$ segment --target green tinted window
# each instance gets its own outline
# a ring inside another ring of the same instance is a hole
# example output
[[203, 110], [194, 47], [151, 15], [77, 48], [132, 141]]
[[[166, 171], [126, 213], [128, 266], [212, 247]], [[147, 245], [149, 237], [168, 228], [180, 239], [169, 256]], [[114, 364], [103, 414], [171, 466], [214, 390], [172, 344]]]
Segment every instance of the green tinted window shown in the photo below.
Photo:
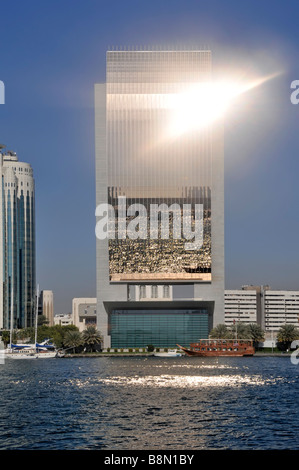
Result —
[[207, 338], [209, 333], [208, 313], [205, 309], [195, 310], [191, 309], [177, 310], [114, 310], [110, 317], [110, 324], [111, 346], [115, 348], [126, 347], [144, 347], [151, 343], [156, 347], [174, 347], [178, 344], [183, 346], [187, 346], [201, 338]]

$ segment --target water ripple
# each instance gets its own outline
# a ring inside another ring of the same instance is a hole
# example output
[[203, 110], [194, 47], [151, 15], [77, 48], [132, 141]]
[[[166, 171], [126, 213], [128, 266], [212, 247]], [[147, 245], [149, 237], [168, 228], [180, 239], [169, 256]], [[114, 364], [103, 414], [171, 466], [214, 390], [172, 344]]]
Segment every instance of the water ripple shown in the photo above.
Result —
[[223, 358], [215, 359], [189, 358], [169, 359], [137, 358], [62, 359], [22, 364], [18, 361], [0, 366], [1, 382], [0, 407], [0, 449], [202, 449], [299, 449], [299, 412], [296, 399], [299, 387], [298, 368], [291, 364], [288, 358]]

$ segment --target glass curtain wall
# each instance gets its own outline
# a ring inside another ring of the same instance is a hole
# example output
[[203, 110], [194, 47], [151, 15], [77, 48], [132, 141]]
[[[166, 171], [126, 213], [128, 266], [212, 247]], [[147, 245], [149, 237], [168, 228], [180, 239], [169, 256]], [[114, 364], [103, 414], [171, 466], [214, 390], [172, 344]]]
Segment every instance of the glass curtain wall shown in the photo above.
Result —
[[186, 345], [198, 341], [199, 338], [208, 338], [209, 326], [208, 312], [204, 309], [197, 310], [187, 309], [182, 310], [176, 309], [167, 310], [161, 309], [156, 309], [152, 310], [116, 310], [112, 312], [110, 327], [113, 332], [111, 346], [115, 348], [128, 347], [145, 347], [150, 344], [161, 347], [176, 347], [177, 344]]
[[[175, 122], [176, 114], [176, 102], [195, 85], [210, 80], [211, 66], [210, 51], [135, 51], [108, 51], [107, 56], [107, 131], [108, 171], [108, 203], [114, 208], [115, 224], [114, 238], [109, 239], [109, 264], [111, 281], [165, 280], [211, 280], [211, 133], [208, 127], [181, 133], [179, 125]], [[201, 204], [203, 208], [203, 244], [200, 249], [185, 250], [186, 239], [181, 221], [181, 237], [174, 236], [174, 217], [179, 215], [182, 222], [183, 210], [185, 204], [191, 205], [191, 226], [194, 231], [195, 219], [194, 204]], [[160, 228], [163, 209], [169, 215], [169, 238], [163, 238], [160, 230], [156, 236], [151, 231], [151, 209], [165, 203], [159, 218]], [[133, 238], [123, 231], [124, 226], [120, 224], [123, 208], [127, 209], [133, 204], [138, 204], [130, 214], [126, 214], [126, 225], [135, 220], [137, 236]], [[136, 216], [145, 216], [147, 221], [145, 234], [143, 222], [138, 226]]]

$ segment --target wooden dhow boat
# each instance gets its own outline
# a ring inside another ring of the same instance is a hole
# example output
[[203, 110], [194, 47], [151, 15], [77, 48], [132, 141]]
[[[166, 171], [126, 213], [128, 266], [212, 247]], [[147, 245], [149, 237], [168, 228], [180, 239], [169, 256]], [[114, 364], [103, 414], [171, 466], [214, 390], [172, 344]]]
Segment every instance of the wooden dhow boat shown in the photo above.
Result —
[[202, 339], [195, 343], [191, 343], [189, 348], [184, 347], [180, 345], [176, 345], [189, 356], [211, 357], [218, 356], [253, 356], [255, 352], [255, 349], [253, 345], [253, 341], [249, 340], [237, 339], [233, 340], [227, 339]]

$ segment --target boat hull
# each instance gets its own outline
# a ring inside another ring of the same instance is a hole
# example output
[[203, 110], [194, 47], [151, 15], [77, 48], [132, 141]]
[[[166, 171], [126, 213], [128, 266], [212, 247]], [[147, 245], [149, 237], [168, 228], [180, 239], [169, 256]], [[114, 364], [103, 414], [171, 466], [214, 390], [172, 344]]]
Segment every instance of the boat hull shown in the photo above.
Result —
[[157, 357], [180, 357], [183, 355], [179, 353], [154, 353], [154, 356]]
[[34, 353], [36, 352], [29, 353], [31, 352], [26, 353], [22, 352], [14, 352], [8, 353], [5, 355], [5, 359], [21, 360], [22, 359], [40, 359], [40, 358], [44, 359], [55, 358], [57, 354], [54, 350], [54, 352], [50, 351], [52, 352], [42, 352]]
[[252, 356], [253, 354], [254, 353], [250, 353], [244, 354], [246, 353], [230, 352], [220, 352], [216, 351], [202, 352], [193, 351], [183, 348], [182, 349], [188, 356], [207, 357], [226, 357], [230, 356], [237, 357], [248, 356]]
[[[186, 348], [179, 345], [178, 346], [187, 356], [204, 357], [236, 357], [253, 356], [255, 352], [254, 348], [251, 346], [231, 348], [225, 347], [227, 348], [219, 347], [208, 347], [209, 345], [205, 345], [206, 347], [202, 347], [202, 345], [197, 346], [195, 344], [193, 348]], [[219, 346], [218, 344], [214, 346]]]
[[7, 359], [20, 360], [37, 359], [37, 355], [33, 354], [34, 355], [28, 355], [16, 354], [12, 353], [14, 354], [8, 355], [6, 357]]
[[175, 349], [170, 349], [167, 351], [160, 351], [154, 352], [154, 356], [157, 357], [179, 357], [183, 355]]
[[47, 352], [43, 353], [37, 353], [37, 357], [40, 358], [53, 358], [57, 357], [57, 353], [55, 352]]

